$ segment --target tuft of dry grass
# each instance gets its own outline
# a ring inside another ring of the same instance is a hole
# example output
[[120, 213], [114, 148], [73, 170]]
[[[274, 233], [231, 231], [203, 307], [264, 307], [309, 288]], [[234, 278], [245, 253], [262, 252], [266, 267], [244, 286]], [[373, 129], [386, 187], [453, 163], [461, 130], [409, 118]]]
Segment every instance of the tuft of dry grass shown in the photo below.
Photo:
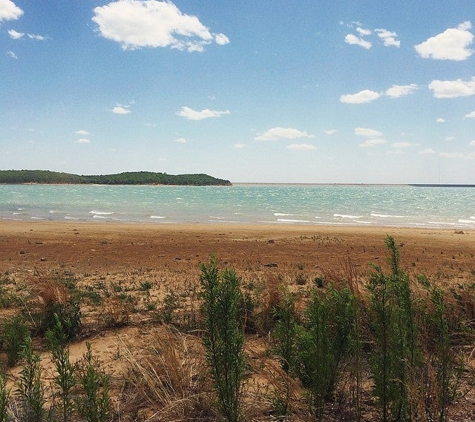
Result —
[[200, 342], [195, 338], [173, 330], [168, 326], [163, 326], [152, 345], [145, 350], [136, 351], [131, 345], [126, 345], [124, 357], [128, 365], [128, 370], [125, 377], [126, 387], [123, 393], [126, 414], [140, 414], [141, 420], [150, 421], [165, 421], [216, 420], [217, 414], [213, 407], [214, 398], [210, 383], [207, 377], [207, 367]]

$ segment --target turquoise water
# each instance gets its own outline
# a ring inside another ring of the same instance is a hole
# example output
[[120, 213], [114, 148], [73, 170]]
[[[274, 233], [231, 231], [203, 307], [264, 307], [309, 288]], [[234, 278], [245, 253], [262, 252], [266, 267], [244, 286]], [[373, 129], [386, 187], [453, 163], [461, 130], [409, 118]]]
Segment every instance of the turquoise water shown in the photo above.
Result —
[[475, 228], [475, 187], [438, 187], [339, 185], [238, 185], [227, 187], [144, 186], [62, 185], [0, 185], [0, 219], [7, 220], [105, 221], [140, 222], [153, 222], [157, 224], [189, 223], [282, 224], [419, 227], [450, 228]]

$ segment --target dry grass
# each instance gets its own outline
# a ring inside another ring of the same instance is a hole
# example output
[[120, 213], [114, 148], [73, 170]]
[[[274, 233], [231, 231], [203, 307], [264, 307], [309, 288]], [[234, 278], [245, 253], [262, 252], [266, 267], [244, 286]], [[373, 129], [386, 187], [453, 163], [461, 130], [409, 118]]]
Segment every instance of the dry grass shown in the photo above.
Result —
[[216, 420], [216, 414], [213, 408], [213, 397], [210, 384], [207, 377], [207, 368], [204, 357], [204, 353], [198, 339], [178, 332], [167, 326], [163, 326], [159, 333], [154, 339], [154, 343], [144, 350], [137, 350], [131, 345], [126, 345], [124, 357], [128, 365], [128, 371], [125, 378], [126, 386], [123, 395], [125, 414], [139, 416], [142, 421], [165, 421]]

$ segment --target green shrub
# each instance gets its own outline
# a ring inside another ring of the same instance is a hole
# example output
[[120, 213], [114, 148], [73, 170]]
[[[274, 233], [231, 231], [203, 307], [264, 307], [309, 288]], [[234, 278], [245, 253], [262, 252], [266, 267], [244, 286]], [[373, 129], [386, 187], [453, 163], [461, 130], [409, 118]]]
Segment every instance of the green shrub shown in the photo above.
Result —
[[11, 420], [11, 413], [9, 409], [9, 403], [10, 391], [6, 385], [6, 376], [0, 371], [0, 422], [7, 422]]
[[399, 252], [392, 237], [387, 236], [386, 242], [390, 255], [388, 260], [391, 270], [390, 274], [385, 274], [381, 268], [376, 266], [367, 286], [370, 295], [369, 316], [371, 335], [374, 346], [369, 360], [374, 380], [374, 393], [378, 399], [378, 404], [381, 409], [383, 422], [390, 420], [408, 420], [414, 412], [411, 408], [411, 399], [410, 394], [411, 380], [417, 377], [419, 371], [423, 364], [420, 345], [418, 341], [419, 334], [417, 325], [413, 299], [408, 275], [399, 268]]
[[297, 372], [304, 386], [310, 391], [316, 417], [322, 419], [325, 402], [332, 398], [343, 367], [344, 361], [350, 350], [351, 338], [355, 325], [355, 298], [352, 292], [347, 288], [339, 290], [332, 286], [326, 293], [314, 289], [312, 299], [306, 310], [306, 322], [297, 327], [296, 343], [297, 355]]
[[296, 347], [295, 343], [296, 339], [296, 328], [294, 302], [291, 294], [288, 291], [283, 297], [274, 312], [274, 316], [276, 321], [273, 333], [275, 338], [277, 341], [277, 352], [282, 360], [282, 369], [287, 373], [290, 371], [291, 367], [295, 367], [295, 351]]
[[29, 333], [29, 328], [24, 319], [20, 314], [6, 318], [4, 321], [1, 328], [1, 337], [3, 344], [3, 346], [7, 354], [7, 365], [11, 367], [16, 365], [20, 358], [22, 347]]
[[100, 369], [99, 362], [93, 357], [90, 343], [86, 343], [87, 350], [83, 357], [82, 361], [78, 367], [79, 382], [82, 388], [82, 394], [77, 397], [75, 401], [79, 416], [84, 420], [88, 422], [104, 422], [108, 420], [110, 411], [111, 403], [109, 394], [110, 382], [109, 376]]
[[29, 335], [26, 339], [22, 349], [21, 356], [23, 361], [16, 386], [16, 394], [18, 395], [22, 416], [22, 421], [29, 422], [43, 422], [46, 414], [45, 409], [45, 394], [44, 387], [41, 381], [42, 372], [41, 361], [41, 354], [34, 352], [31, 338]]
[[66, 330], [70, 327], [64, 327], [59, 317], [55, 313], [55, 325], [47, 331], [46, 336], [48, 347], [51, 352], [51, 359], [56, 371], [53, 381], [59, 391], [60, 404], [59, 406], [63, 422], [67, 422], [70, 414], [72, 413], [73, 407], [72, 391], [76, 384], [76, 377], [75, 375], [76, 365], [70, 362], [69, 350], [67, 347], [68, 336], [69, 332]]
[[215, 389], [218, 396], [218, 405], [223, 416], [230, 422], [238, 422], [241, 417], [240, 409], [242, 382], [245, 366], [243, 347], [244, 339], [242, 321], [240, 317], [240, 306], [242, 302], [242, 295], [240, 289], [240, 280], [233, 270], [226, 269], [221, 272], [218, 268], [216, 258], [212, 257], [208, 265], [201, 265], [201, 275], [200, 279], [202, 290], [204, 323], [206, 328], [203, 340], [206, 351], [207, 360], [210, 366]]

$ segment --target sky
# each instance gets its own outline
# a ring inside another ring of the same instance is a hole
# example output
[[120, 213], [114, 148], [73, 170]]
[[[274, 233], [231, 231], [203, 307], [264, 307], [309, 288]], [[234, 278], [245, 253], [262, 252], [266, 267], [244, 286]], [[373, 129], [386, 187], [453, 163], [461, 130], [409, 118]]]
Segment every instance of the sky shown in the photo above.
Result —
[[39, 169], [82, 174], [107, 174], [131, 171], [152, 171], [172, 174], [204, 173], [236, 182], [263, 183], [442, 183], [475, 184], [475, 5], [473, 0], [328, 1], [182, 0], [167, 1], [151, 0], [0, 0], [0, 170]]

